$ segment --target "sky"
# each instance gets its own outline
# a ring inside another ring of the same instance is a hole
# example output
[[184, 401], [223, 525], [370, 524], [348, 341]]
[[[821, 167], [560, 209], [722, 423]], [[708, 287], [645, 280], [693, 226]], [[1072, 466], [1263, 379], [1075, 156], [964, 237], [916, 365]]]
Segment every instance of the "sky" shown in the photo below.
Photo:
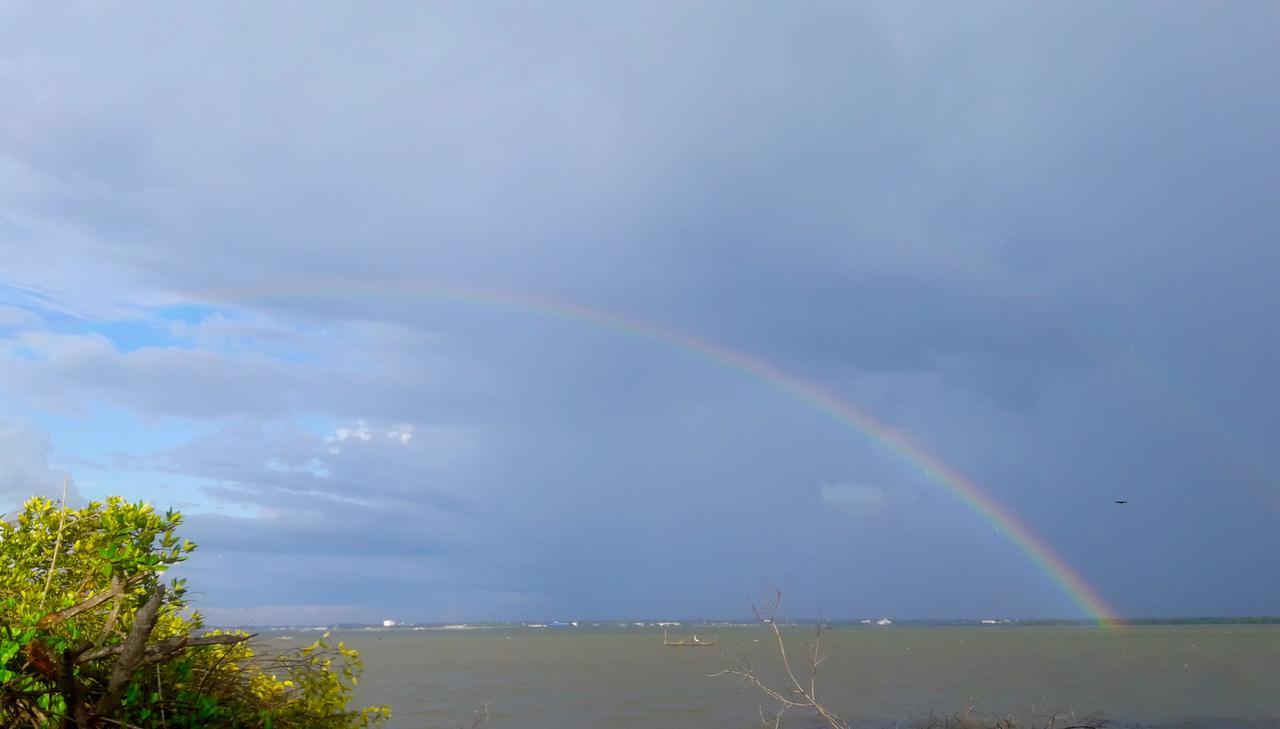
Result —
[[31, 494], [59, 495], [66, 477], [75, 504], [115, 494], [181, 510], [198, 551], [184, 568], [196, 606], [220, 624], [725, 617], [747, 619], [766, 582], [782, 586], [791, 614], [837, 617], [1088, 617], [1087, 608], [1019, 542], [1017, 529], [986, 516], [921, 461], [780, 384], [779, 376], [837, 400], [964, 478], [1121, 616], [1280, 614], [1280, 584], [1266, 566], [1280, 560], [1279, 343], [1280, 95], [1274, 90], [1276, 3], [408, 3], [279, 3], [150, 5], [0, 3], [0, 510], [11, 513]]

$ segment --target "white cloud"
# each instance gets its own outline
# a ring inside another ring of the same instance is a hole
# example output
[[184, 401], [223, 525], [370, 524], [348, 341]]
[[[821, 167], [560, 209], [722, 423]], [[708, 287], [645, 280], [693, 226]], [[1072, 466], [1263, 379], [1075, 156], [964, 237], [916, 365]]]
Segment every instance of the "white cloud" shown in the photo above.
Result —
[[413, 436], [413, 425], [400, 425], [383, 432], [388, 439], [399, 441], [403, 445], [408, 445]]
[[[68, 477], [67, 471], [50, 468], [48, 461], [53, 449], [52, 441], [47, 434], [21, 422], [0, 422], [0, 506], [11, 509], [32, 495], [46, 495], [55, 498], [60, 497], [64, 479]], [[68, 488], [68, 500], [74, 502], [80, 498], [73, 481]]]
[[[366, 423], [359, 422], [352, 428], [339, 427], [335, 429], [334, 436], [329, 440], [345, 441], [352, 438], [367, 442], [372, 439], [372, 432]], [[337, 452], [335, 450], [330, 452]]]
[[376, 432], [365, 421], [358, 421], [353, 427], [339, 427], [335, 428], [332, 435], [325, 438], [326, 450], [331, 454], [337, 454], [341, 451], [341, 443], [353, 440], [365, 442], [372, 442], [378, 435], [389, 441], [396, 442], [402, 445], [409, 445], [413, 437], [414, 426], [407, 424], [396, 425]]
[[882, 510], [887, 502], [887, 496], [883, 487], [859, 482], [822, 483], [820, 487], [822, 501], [831, 507], [844, 510], [856, 519], [870, 516]]
[[390, 424], [357, 419], [331, 428], [323, 435], [289, 422], [268, 423], [243, 420], [227, 424], [219, 431], [167, 449], [129, 459], [127, 465], [138, 470], [175, 474], [208, 482], [204, 493], [219, 501], [295, 510], [302, 508], [297, 499], [304, 495], [347, 504], [408, 500], [454, 513], [476, 496], [469, 484], [483, 444], [483, 432], [473, 427], [432, 424]]

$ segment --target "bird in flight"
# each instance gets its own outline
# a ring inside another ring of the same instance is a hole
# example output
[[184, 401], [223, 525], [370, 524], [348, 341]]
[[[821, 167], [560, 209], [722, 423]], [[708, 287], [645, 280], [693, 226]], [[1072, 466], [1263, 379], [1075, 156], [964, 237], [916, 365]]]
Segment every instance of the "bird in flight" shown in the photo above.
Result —
[[1115, 500], [1114, 504], [1119, 504], [1121, 505], [1126, 504], [1129, 502], [1126, 500]]

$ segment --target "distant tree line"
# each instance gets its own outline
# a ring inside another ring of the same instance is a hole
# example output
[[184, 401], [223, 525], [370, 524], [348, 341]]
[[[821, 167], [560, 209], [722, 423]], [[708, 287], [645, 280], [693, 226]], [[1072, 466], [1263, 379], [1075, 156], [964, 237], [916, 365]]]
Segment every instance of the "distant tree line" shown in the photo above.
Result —
[[[1148, 618], [1125, 619], [1123, 624], [1130, 625], [1204, 625], [1227, 624], [1280, 624], [1280, 616], [1248, 616], [1242, 617], [1220, 616], [1192, 616], [1186, 617]], [[1025, 625], [1094, 625], [1097, 621], [1035, 620], [1016, 620], [1014, 624]]]
[[[1125, 625], [1198, 625], [1235, 624], [1280, 624], [1280, 616], [1186, 616], [1181, 617], [1123, 619]], [[894, 625], [900, 627], [979, 627], [983, 625], [980, 621], [964, 619], [896, 619]], [[1083, 619], [1045, 619], [1013, 619], [995, 624], [1006, 626], [1098, 626], [1098, 621]], [[856, 619], [834, 620], [803, 618], [786, 620], [789, 624], [809, 626], [822, 625], [832, 627], [859, 627], [874, 629], [880, 626], [867, 625]], [[694, 620], [691, 625], [700, 624]], [[986, 627], [994, 627], [988, 623]]]

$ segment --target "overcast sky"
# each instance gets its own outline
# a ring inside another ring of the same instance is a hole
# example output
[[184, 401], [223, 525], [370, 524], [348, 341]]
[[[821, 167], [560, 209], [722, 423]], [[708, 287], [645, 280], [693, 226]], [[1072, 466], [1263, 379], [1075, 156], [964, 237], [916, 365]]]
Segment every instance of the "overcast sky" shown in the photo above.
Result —
[[1280, 455], [1280, 327], [1278, 5], [1271, 3], [853, 4], [711, 3], [0, 5], [0, 509], [11, 510], [32, 493], [57, 494], [67, 473], [79, 502], [115, 493], [183, 510], [200, 549], [188, 567], [199, 608], [228, 623], [747, 616], [765, 578], [785, 585], [793, 613], [856, 617], [1082, 617], [1082, 609], [1008, 537], [914, 464], [809, 404], [745, 373], [650, 336], [513, 302], [524, 298], [612, 312], [756, 358], [834, 393], [914, 440], [1015, 514], [1123, 615], [1280, 614]]

